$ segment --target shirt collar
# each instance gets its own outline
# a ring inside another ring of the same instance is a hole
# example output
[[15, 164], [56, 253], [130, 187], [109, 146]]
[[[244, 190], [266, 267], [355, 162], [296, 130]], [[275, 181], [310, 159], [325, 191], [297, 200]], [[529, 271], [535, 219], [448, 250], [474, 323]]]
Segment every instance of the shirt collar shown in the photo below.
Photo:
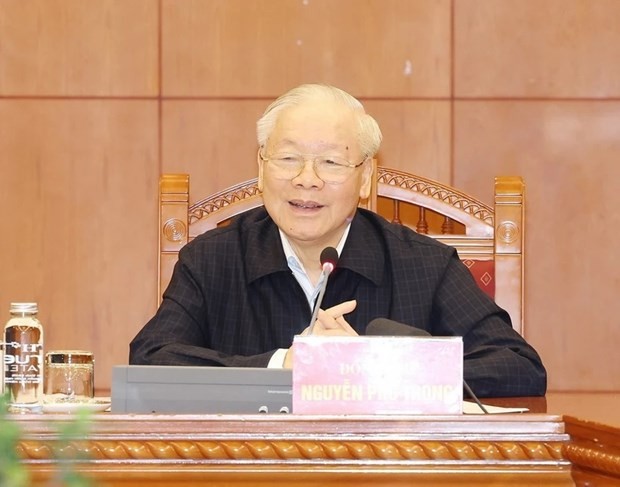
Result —
[[[348, 229], [343, 236], [337, 249], [340, 255], [337, 268], [345, 268], [357, 273], [379, 285], [382, 283], [384, 277], [385, 247], [382, 236], [381, 229], [377, 227], [376, 218], [370, 211], [358, 209]], [[244, 225], [246, 233], [246, 270], [249, 283], [275, 272], [290, 272], [287, 260], [278, 228], [263, 207], [257, 209], [254, 217]]]
[[[291, 245], [289, 240], [281, 229], [278, 229], [282, 243], [283, 250], [288, 263], [289, 267], [301, 270], [307, 274], [306, 271]], [[339, 256], [341, 255], [351, 227], [351, 222], [346, 227], [340, 240], [336, 248]]]

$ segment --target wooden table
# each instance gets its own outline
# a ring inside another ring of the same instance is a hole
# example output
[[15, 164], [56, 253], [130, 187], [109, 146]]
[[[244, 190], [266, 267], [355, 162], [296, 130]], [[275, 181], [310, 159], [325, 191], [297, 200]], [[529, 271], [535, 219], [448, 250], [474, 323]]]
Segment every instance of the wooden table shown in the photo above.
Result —
[[32, 485], [43, 485], [59, 467], [53, 452], [60, 452], [74, 458], [79, 454], [89, 457], [75, 464], [75, 469], [95, 478], [98, 485], [121, 486], [164, 485], [247, 486], [418, 486], [551, 485], [555, 486], [620, 485], [620, 430], [573, 418], [536, 412], [547, 407], [544, 398], [484, 401], [498, 405], [530, 405], [533, 413], [459, 416], [392, 416], [216, 415], [117, 415], [102, 413], [95, 415], [85, 439], [61, 443], [57, 430], [73, 419], [66, 415], [26, 415], [14, 416], [25, 434], [17, 449], [32, 473]]

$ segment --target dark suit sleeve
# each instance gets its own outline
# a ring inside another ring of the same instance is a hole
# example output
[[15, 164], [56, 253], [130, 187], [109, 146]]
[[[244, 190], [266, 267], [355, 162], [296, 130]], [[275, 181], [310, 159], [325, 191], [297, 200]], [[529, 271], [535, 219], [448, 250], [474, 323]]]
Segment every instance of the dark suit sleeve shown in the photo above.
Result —
[[433, 335], [462, 335], [464, 344], [464, 378], [476, 394], [481, 397], [537, 396], [546, 394], [546, 372], [539, 355], [512, 327], [509, 315], [494, 303], [476, 284], [469, 270], [463, 265], [455, 251], [447, 266], [443, 277], [436, 291], [433, 306]]
[[227, 354], [217, 350], [210, 343], [208, 327], [213, 325], [208, 322], [207, 301], [204, 297], [204, 290], [198, 282], [188, 252], [182, 250], [179, 260], [176, 265], [170, 284], [163, 296], [163, 300], [156, 314], [142, 329], [130, 343], [129, 363], [133, 365], [169, 365], [202, 366], [257, 367], [266, 367], [275, 350], [257, 355], [237, 355]]

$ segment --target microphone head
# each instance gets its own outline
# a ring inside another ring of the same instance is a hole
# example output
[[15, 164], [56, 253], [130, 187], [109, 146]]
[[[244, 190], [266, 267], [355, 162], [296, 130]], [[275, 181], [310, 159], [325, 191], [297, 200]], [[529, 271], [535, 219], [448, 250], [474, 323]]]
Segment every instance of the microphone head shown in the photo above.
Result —
[[401, 323], [385, 318], [374, 318], [367, 326], [365, 334], [371, 336], [431, 336], [431, 334], [425, 330]]
[[339, 257], [337, 250], [333, 247], [327, 247], [323, 249], [320, 255], [320, 262], [324, 272], [331, 273], [336, 266], [338, 261]]

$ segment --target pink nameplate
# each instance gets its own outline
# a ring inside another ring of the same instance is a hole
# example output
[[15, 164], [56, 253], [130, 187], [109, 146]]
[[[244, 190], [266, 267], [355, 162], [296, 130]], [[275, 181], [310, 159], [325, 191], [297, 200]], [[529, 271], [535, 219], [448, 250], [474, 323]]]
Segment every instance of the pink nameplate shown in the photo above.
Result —
[[386, 337], [372, 336], [350, 337], [298, 336], [294, 339], [293, 388], [293, 413], [300, 414], [462, 414], [463, 386], [463, 345], [461, 337]]

